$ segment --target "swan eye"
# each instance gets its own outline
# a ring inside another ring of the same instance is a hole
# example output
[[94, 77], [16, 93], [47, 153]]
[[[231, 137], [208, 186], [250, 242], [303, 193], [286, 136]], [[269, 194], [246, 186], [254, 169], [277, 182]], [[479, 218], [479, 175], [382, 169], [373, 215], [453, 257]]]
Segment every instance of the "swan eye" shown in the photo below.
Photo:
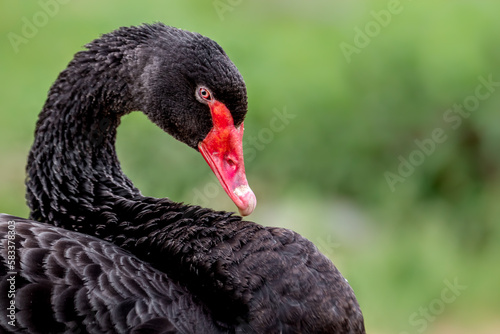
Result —
[[209, 101], [212, 100], [212, 96], [209, 90], [203, 87], [201, 88], [199, 88], [198, 93], [199, 97], [203, 100]]

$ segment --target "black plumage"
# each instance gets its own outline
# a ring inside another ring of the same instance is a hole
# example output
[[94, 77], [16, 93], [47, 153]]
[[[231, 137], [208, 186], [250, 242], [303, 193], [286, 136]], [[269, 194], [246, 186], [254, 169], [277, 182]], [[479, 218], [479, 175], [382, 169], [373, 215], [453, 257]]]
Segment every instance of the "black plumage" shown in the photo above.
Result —
[[[1, 332], [39, 333], [43, 334], [56, 333], [218, 333], [210, 318], [209, 312], [194, 296], [181, 286], [175, 283], [164, 273], [157, 270], [115, 245], [87, 235], [8, 215], [0, 215], [0, 249], [2, 258], [7, 259], [9, 221], [14, 223], [16, 249], [15, 268], [0, 266], [0, 273], [2, 277], [0, 283], [0, 307], [3, 311], [0, 320]], [[8, 309], [11, 299], [7, 298], [10, 288], [9, 277], [15, 277], [15, 326], [9, 325], [10, 318], [6, 317], [4, 310]]]
[[[160, 24], [118, 29], [87, 45], [87, 49], [78, 53], [54, 83], [39, 118], [27, 167], [27, 196], [32, 221], [0, 215], [0, 240], [7, 240], [8, 221], [16, 221], [17, 290], [16, 301], [19, 317], [17, 330], [32, 333], [64, 332], [103, 333], [364, 333], [363, 318], [352, 289], [332, 263], [309, 241], [292, 231], [279, 228], [264, 227], [232, 214], [144, 196], [121, 171], [114, 147], [116, 131], [121, 115], [140, 109], [158, 126], [179, 140], [196, 149], [213, 127], [209, 108], [196, 99], [195, 92], [200, 85], [209, 87], [214, 97], [228, 107], [236, 126], [242, 123], [247, 110], [246, 88], [241, 75], [219, 45], [206, 37]], [[2, 290], [9, 277], [7, 244], [3, 241], [0, 248], [4, 266], [0, 268]], [[0, 328], [15, 332], [2, 318]]]

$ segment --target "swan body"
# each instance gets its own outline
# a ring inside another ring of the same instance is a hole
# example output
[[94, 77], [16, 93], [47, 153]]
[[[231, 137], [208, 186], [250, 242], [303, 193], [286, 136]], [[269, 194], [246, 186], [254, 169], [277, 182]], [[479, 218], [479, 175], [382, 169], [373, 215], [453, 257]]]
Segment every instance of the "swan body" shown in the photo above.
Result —
[[179, 140], [200, 152], [219, 179], [223, 187], [243, 215], [251, 213], [257, 203], [245, 177], [242, 148], [243, 122], [247, 109], [246, 88], [241, 75], [219, 45], [205, 36], [158, 24], [121, 28], [94, 41], [76, 55], [52, 86], [38, 121], [27, 167], [27, 201], [31, 211], [30, 220], [4, 215], [0, 215], [0, 287], [8, 290], [10, 276], [8, 239], [10, 222], [15, 221], [16, 328], [11, 327], [6, 318], [0, 320], [0, 328], [7, 332], [46, 333], [54, 332], [81, 333], [364, 333], [363, 317], [351, 287], [333, 264], [309, 241], [293, 231], [256, 224], [233, 214], [174, 202], [168, 199], [143, 196], [121, 170], [114, 145], [120, 117], [135, 110], [143, 111], [152, 122]]

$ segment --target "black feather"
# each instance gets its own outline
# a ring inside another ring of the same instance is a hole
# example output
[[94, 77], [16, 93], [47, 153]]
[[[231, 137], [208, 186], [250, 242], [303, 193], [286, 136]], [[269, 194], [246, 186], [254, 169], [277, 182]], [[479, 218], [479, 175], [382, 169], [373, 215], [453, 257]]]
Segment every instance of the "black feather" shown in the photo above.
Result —
[[[220, 46], [206, 37], [160, 24], [118, 29], [90, 43], [84, 51], [78, 52], [50, 89], [46, 103], [39, 117], [27, 168], [27, 200], [31, 210], [31, 220], [0, 215], [1, 293], [5, 297], [9, 288], [8, 246], [6, 240], [10, 221], [16, 221], [16, 328], [12, 328], [5, 317], [0, 317], [2, 331], [40, 333], [60, 332], [101, 333], [364, 333], [363, 318], [352, 289], [332, 263], [309, 241], [290, 230], [266, 227], [246, 221], [232, 214], [144, 196], [122, 172], [114, 147], [116, 131], [121, 116], [134, 110], [141, 110], [157, 125], [194, 149], [212, 128], [209, 108], [195, 99], [194, 89], [200, 84], [208, 86], [216, 97], [228, 107], [237, 126], [242, 122], [247, 110], [246, 88], [241, 75]], [[9, 305], [2, 296], [0, 303], [2, 310]]]

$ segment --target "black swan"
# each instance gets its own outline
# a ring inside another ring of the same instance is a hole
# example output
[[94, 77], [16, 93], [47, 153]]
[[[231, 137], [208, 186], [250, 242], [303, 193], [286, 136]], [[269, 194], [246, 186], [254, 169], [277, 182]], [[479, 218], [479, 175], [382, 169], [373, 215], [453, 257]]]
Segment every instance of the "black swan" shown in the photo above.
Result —
[[37, 333], [365, 333], [363, 317], [351, 287], [336, 268], [310, 241], [287, 229], [267, 227], [243, 220], [234, 214], [143, 196], [121, 170], [114, 147], [116, 132], [121, 116], [135, 110], [142, 110], [150, 120], [177, 139], [201, 152], [242, 215], [248, 215], [256, 205], [255, 198], [246, 181], [242, 151], [243, 120], [247, 110], [246, 88], [240, 73], [218, 44], [203, 36], [158, 23], [119, 29], [91, 42], [84, 51], [78, 52], [52, 86], [38, 121], [27, 167], [27, 200], [31, 210], [30, 220], [0, 214], [0, 326], [2, 332]]

